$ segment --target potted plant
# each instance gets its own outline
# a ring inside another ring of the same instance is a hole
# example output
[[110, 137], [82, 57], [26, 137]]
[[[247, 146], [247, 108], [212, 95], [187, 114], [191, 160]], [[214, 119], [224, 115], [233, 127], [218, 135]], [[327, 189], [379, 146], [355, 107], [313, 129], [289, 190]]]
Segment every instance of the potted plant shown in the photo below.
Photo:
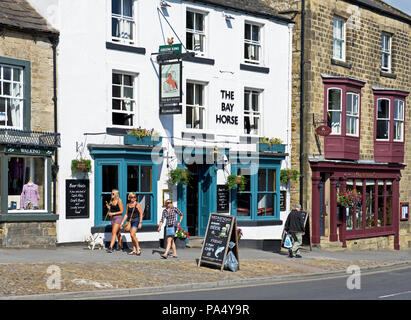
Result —
[[288, 183], [290, 180], [294, 182], [295, 183], [297, 182], [299, 177], [299, 173], [297, 170], [287, 169], [282, 169], [280, 172], [280, 183], [283, 184], [288, 184]]
[[285, 151], [285, 146], [280, 139], [276, 138], [261, 137], [259, 140], [258, 149], [259, 152], [264, 151], [277, 152], [284, 153]]
[[183, 184], [187, 185], [189, 183], [190, 179], [190, 172], [186, 169], [180, 168], [176, 168], [178, 169], [171, 170], [169, 173], [169, 184], [172, 185]]
[[245, 177], [241, 175], [238, 175], [232, 174], [227, 177], [227, 185], [229, 189], [230, 190], [235, 188], [237, 186], [239, 191], [244, 191], [246, 186]]
[[162, 141], [162, 139], [159, 135], [159, 134], [154, 131], [154, 129], [149, 130], [139, 127], [138, 128], [134, 128], [126, 132], [128, 133], [124, 136], [124, 144], [127, 145], [132, 145], [134, 144], [139, 145], [143, 145], [154, 146]]
[[91, 170], [91, 160], [87, 160], [83, 158], [81, 158], [78, 160], [76, 159], [72, 160], [71, 168], [72, 172], [73, 175], [77, 173], [79, 171], [85, 173], [90, 172]]
[[187, 240], [189, 240], [190, 236], [188, 232], [184, 231], [185, 230], [180, 227], [179, 227], [176, 233], [175, 238], [175, 243], [177, 248], [185, 248]]
[[347, 208], [351, 207], [352, 208], [356, 207], [360, 205], [362, 200], [362, 196], [358, 191], [354, 189], [355, 190], [351, 190], [344, 192], [346, 193], [340, 193], [338, 197], [338, 201], [339, 205], [340, 205]]
[[240, 240], [243, 235], [242, 229], [241, 228], [237, 228], [238, 241], [239, 240]]

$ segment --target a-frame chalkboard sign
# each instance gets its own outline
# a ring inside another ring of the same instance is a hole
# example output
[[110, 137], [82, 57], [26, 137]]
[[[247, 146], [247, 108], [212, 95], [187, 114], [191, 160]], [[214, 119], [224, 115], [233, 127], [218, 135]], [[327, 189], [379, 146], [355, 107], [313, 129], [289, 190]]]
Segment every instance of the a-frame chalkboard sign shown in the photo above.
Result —
[[199, 268], [203, 264], [209, 264], [219, 266], [223, 272], [230, 241], [234, 242], [235, 246], [232, 250], [239, 264], [238, 243], [238, 238], [236, 217], [222, 214], [211, 213], [209, 219], [206, 232], [203, 243], [201, 254], [198, 265]]

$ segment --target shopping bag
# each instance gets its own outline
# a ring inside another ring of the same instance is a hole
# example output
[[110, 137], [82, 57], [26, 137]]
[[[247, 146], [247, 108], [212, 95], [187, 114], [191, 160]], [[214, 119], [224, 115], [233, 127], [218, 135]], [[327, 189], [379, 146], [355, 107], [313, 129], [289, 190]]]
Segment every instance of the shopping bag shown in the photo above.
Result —
[[284, 241], [284, 248], [292, 248], [293, 245], [291, 235], [289, 234], [287, 234]]
[[238, 269], [238, 262], [233, 252], [231, 251], [229, 251], [226, 257], [225, 266], [226, 267], [233, 272], [236, 272]]

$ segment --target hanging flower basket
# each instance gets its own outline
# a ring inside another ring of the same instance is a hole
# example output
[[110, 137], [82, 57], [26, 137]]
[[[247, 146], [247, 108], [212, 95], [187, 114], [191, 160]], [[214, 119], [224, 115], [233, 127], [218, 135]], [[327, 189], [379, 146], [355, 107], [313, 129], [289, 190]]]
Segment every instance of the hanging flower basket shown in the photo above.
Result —
[[186, 169], [180, 168], [176, 168], [178, 169], [172, 170], [169, 173], [169, 184], [171, 185], [175, 185], [182, 184], [187, 185], [190, 181], [190, 172]]
[[340, 193], [338, 197], [338, 204], [344, 207], [356, 207], [361, 205], [362, 200], [362, 196], [358, 191], [354, 190], [350, 190], [344, 193]]
[[91, 171], [91, 160], [87, 160], [82, 158], [79, 160], [76, 159], [72, 160], [71, 168], [72, 172], [73, 175], [77, 173], [78, 171], [81, 172], [86, 173]]
[[245, 177], [241, 175], [237, 175], [233, 174], [227, 177], [227, 185], [229, 189], [229, 190], [233, 189], [237, 187], [239, 191], [244, 191], [246, 186]]
[[282, 169], [280, 172], [280, 183], [283, 184], [288, 184], [289, 181], [293, 181], [295, 183], [297, 182], [300, 174], [299, 175], [299, 171], [290, 169]]

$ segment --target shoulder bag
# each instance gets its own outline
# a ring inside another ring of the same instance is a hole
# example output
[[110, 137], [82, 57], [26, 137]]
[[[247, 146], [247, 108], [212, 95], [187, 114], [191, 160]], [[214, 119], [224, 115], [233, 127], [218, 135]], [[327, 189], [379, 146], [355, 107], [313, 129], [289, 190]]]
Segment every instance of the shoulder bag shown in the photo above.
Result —
[[130, 218], [126, 223], [124, 227], [124, 231], [127, 232], [129, 232], [131, 228], [131, 222], [134, 212], [135, 208], [134, 206], [131, 217]]

